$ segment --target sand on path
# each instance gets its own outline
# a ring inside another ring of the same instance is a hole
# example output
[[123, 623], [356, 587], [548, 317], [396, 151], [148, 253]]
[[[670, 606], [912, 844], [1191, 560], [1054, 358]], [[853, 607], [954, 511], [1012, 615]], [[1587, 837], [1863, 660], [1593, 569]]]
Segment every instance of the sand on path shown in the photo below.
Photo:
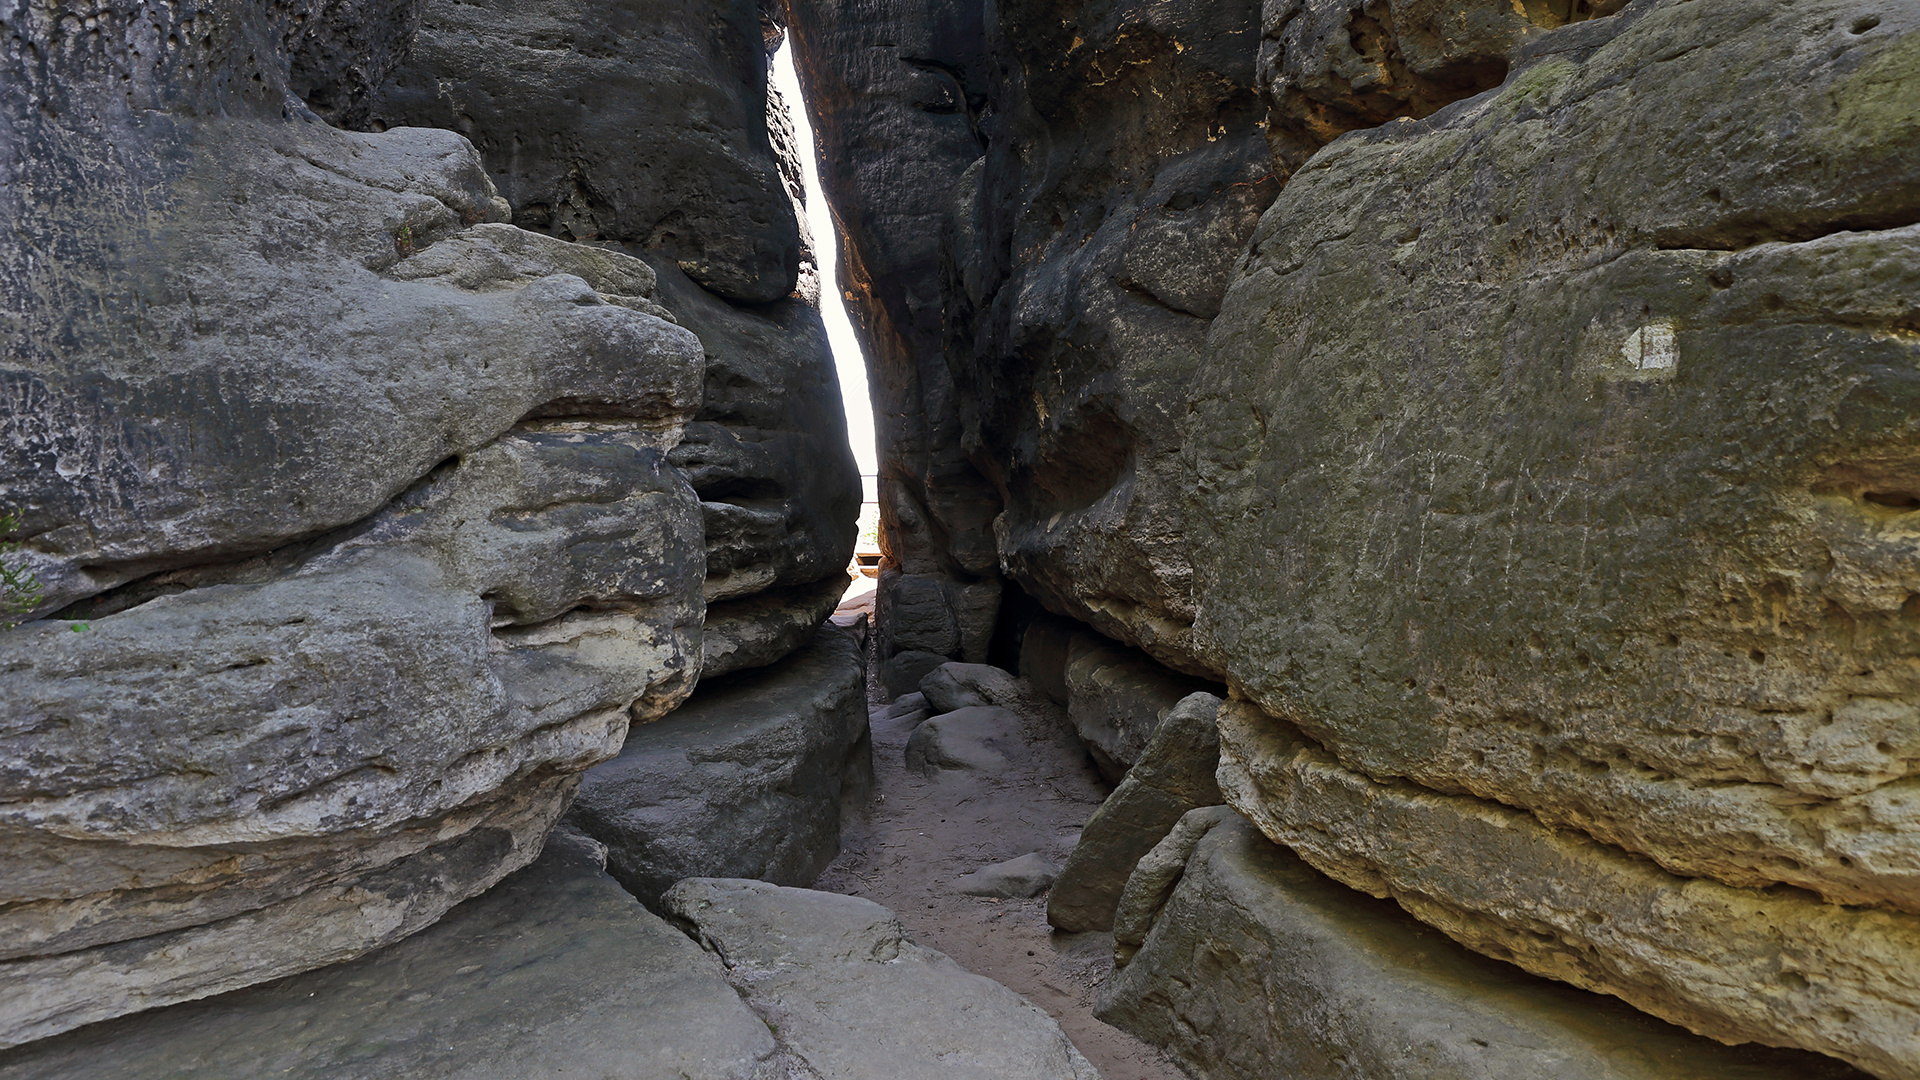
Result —
[[919, 717], [889, 720], [878, 690], [869, 690], [876, 783], [872, 798], [842, 824], [842, 852], [813, 887], [865, 897], [894, 910], [916, 942], [944, 952], [967, 969], [1006, 985], [1054, 1017], [1071, 1040], [1108, 1080], [1184, 1080], [1183, 1074], [1155, 1048], [1092, 1017], [1098, 983], [1111, 969], [1112, 935], [1053, 932], [1045, 920], [1045, 898], [991, 900], [959, 894], [952, 883], [963, 874], [1036, 851], [1062, 863], [1086, 820], [1108, 794], [1089, 757], [1071, 735], [1063, 714], [1028, 718], [1027, 753], [1012, 755], [1008, 769], [994, 776], [946, 771], [930, 779], [906, 770], [903, 751]]

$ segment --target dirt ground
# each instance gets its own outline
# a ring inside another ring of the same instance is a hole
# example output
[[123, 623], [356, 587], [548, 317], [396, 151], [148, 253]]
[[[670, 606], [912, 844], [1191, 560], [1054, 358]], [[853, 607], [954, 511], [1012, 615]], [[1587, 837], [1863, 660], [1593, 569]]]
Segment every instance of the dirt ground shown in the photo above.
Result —
[[930, 780], [905, 769], [903, 752], [915, 718], [888, 721], [879, 692], [870, 690], [876, 789], [865, 813], [843, 823], [842, 852], [814, 888], [864, 896], [895, 911], [915, 941], [944, 952], [966, 968], [1008, 986], [1056, 1018], [1069, 1038], [1108, 1080], [1184, 1080], [1184, 1075], [1154, 1048], [1091, 1016], [1097, 985], [1111, 968], [1111, 935], [1054, 933], [1045, 921], [1045, 898], [989, 900], [956, 893], [952, 881], [965, 873], [1038, 850], [1062, 863], [1085, 821], [1107, 794], [1084, 751], [1039, 738], [999, 776], [946, 772]]

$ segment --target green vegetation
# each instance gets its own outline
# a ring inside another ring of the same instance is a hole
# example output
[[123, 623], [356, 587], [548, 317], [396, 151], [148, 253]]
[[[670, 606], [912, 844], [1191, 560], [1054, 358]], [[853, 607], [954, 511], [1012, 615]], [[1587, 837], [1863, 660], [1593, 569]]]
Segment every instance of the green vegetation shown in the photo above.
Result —
[[[0, 630], [9, 629], [18, 624], [17, 617], [31, 611], [39, 604], [42, 593], [42, 585], [25, 566], [12, 558], [23, 546], [21, 541], [16, 540], [0, 540]], [[0, 514], [0, 535], [10, 534], [20, 527], [21, 519], [18, 513]]]

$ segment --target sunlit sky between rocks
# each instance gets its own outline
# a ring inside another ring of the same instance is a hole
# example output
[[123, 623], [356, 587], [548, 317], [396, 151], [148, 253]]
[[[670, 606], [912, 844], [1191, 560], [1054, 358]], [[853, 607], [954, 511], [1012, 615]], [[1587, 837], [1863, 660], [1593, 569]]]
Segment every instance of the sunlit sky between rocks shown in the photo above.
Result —
[[[837, 240], [825, 197], [821, 189], [812, 129], [802, 99], [789, 44], [783, 44], [773, 60], [772, 82], [786, 102], [795, 128], [799, 155], [804, 167], [807, 217], [822, 278], [821, 309], [839, 377], [852, 448], [862, 474], [871, 477], [877, 470], [872, 415], [863, 355], [850, 326], [839, 278]], [[865, 499], [876, 498], [869, 479]]]

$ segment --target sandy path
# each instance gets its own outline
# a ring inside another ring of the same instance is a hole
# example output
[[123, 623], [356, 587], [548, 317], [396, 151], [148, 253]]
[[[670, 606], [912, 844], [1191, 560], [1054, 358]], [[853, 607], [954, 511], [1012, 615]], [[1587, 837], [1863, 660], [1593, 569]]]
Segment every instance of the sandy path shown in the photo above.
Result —
[[915, 718], [889, 721], [877, 701], [871, 709], [877, 790], [866, 814], [843, 824], [843, 851], [814, 887], [866, 897], [893, 909], [916, 941], [946, 953], [968, 969], [1003, 983], [1055, 1017], [1067, 1035], [1108, 1080], [1184, 1080], [1183, 1074], [1152, 1047], [1095, 1019], [1091, 1013], [1097, 985], [1111, 967], [1110, 934], [1053, 934], [1044, 917], [1045, 898], [992, 901], [958, 894], [950, 885], [957, 876], [1038, 850], [1062, 862], [1085, 821], [1106, 793], [1084, 752], [1038, 740], [1000, 776], [944, 773], [932, 781], [905, 770], [902, 754]]

